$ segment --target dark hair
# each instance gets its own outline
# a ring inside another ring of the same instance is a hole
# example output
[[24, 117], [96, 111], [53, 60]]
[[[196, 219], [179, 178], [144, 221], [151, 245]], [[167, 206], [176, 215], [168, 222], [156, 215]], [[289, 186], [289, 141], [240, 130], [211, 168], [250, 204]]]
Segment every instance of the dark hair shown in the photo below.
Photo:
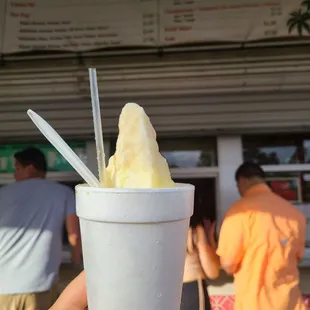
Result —
[[265, 179], [265, 174], [262, 168], [257, 164], [253, 162], [246, 162], [241, 165], [240, 165], [235, 174], [235, 178], [237, 182], [240, 178], [252, 179], [255, 178]]
[[31, 165], [33, 165], [35, 169], [42, 172], [46, 172], [47, 170], [47, 165], [45, 155], [38, 149], [34, 147], [30, 147], [14, 154], [14, 158], [23, 166], [25, 167]]
[[190, 219], [190, 226], [191, 228], [195, 228], [200, 225], [203, 225], [204, 216], [202, 214], [198, 214], [194, 212], [194, 213]]

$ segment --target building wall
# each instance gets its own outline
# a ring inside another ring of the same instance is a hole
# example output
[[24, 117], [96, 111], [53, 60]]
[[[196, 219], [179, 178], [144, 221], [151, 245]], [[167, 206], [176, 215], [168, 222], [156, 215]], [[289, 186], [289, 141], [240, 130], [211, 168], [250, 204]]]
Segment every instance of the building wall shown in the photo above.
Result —
[[241, 136], [219, 136], [217, 139], [218, 167], [218, 193], [217, 216], [220, 224], [226, 212], [231, 204], [239, 198], [235, 181], [234, 175], [237, 167], [241, 164], [243, 160], [242, 151], [242, 143]]

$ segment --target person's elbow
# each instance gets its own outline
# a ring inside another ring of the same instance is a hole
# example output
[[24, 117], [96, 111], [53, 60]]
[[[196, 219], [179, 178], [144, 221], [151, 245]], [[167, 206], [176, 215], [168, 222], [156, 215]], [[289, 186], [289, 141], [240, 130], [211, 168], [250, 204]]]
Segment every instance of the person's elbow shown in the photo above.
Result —
[[228, 274], [230, 275], [234, 274], [236, 270], [236, 266], [234, 265], [222, 265], [222, 269]]
[[68, 233], [68, 241], [70, 245], [70, 246], [75, 247], [79, 245], [80, 241], [80, 235], [78, 231], [76, 232], [74, 232]]
[[76, 215], [68, 215], [66, 219], [66, 224], [68, 241], [71, 248], [71, 250], [72, 262], [77, 265], [81, 264], [82, 258], [82, 252], [81, 245], [80, 230], [79, 223], [78, 219]]
[[234, 263], [229, 262], [222, 259], [220, 260], [222, 269], [228, 274], [231, 274], [229, 275], [236, 273], [238, 268], [238, 265]]
[[67, 231], [68, 241], [71, 246], [75, 246], [79, 244], [80, 240], [80, 230], [78, 217], [75, 215], [68, 215], [66, 219], [66, 225]]
[[209, 280], [214, 280], [218, 278], [219, 276], [219, 268], [212, 268], [212, 270], [208, 270], [206, 273], [207, 278], [211, 279]]
[[219, 257], [216, 255], [214, 255], [212, 260], [204, 261], [202, 261], [203, 271], [204, 269], [205, 274], [209, 279], [213, 280], [217, 278], [218, 278], [220, 270], [220, 264]]

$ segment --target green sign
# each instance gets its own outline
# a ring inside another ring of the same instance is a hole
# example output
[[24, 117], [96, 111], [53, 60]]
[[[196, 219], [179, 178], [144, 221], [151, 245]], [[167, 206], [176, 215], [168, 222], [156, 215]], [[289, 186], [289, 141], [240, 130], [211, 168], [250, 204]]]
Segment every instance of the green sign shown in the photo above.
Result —
[[[36, 147], [40, 149], [44, 153], [46, 157], [48, 167], [48, 171], [55, 171], [62, 172], [75, 171], [71, 166], [60, 154], [52, 145], [48, 144], [7, 144], [0, 146], [0, 173], [13, 173], [15, 169], [14, 166], [14, 154], [30, 146]], [[81, 159], [85, 164], [87, 159], [86, 154], [86, 142], [71, 142], [73, 143], [68, 143], [70, 146]]]

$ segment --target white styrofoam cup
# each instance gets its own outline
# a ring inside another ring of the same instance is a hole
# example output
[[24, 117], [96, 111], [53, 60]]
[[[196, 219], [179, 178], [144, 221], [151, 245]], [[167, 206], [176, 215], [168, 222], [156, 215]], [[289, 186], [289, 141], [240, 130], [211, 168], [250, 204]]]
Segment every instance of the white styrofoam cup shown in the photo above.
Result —
[[177, 188], [159, 189], [131, 189], [95, 188], [82, 185], [76, 186], [76, 199], [77, 211], [80, 221], [89, 310], [180, 310], [180, 304], [189, 220], [193, 212], [194, 194], [194, 186], [185, 184], [177, 184]]

